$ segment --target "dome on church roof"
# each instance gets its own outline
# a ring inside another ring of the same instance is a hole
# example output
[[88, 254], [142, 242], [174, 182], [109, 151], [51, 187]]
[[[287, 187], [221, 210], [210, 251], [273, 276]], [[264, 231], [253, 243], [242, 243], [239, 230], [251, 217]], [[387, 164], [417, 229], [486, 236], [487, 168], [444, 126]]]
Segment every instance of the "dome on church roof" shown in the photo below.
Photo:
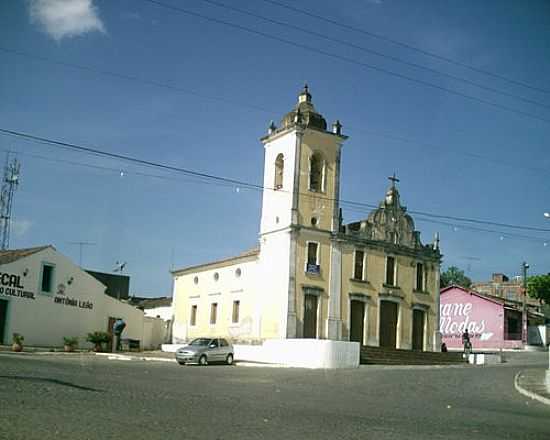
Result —
[[281, 122], [281, 128], [289, 128], [297, 124], [301, 124], [307, 127], [316, 129], [326, 131], [327, 127], [327, 123], [323, 116], [316, 111], [312, 103], [307, 83], [298, 97], [298, 102], [293, 110], [287, 113], [283, 118]]

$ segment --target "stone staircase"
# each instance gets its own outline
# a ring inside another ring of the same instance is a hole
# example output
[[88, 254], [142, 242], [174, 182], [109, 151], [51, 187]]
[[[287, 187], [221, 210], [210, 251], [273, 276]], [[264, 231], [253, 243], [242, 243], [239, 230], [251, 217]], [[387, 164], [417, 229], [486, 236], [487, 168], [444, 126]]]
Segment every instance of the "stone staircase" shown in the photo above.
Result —
[[462, 364], [466, 363], [462, 356], [462, 352], [448, 352], [444, 353], [438, 352], [425, 352], [401, 349], [397, 349], [368, 346], [362, 346], [360, 353], [360, 364], [367, 364], [392, 365], [439, 365]]

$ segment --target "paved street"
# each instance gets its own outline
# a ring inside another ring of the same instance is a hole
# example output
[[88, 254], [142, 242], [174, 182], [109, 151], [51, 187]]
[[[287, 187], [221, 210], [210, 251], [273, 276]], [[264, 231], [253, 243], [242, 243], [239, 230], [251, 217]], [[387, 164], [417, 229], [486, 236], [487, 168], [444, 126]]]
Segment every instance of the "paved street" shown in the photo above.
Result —
[[508, 364], [492, 367], [362, 367], [356, 370], [332, 371], [219, 366], [199, 367], [183, 367], [170, 363], [135, 361], [114, 361], [87, 354], [71, 356], [25, 355], [0, 354], [0, 439], [11, 439], [282, 439], [546, 439], [550, 437], [550, 407], [521, 396], [513, 387], [513, 377], [519, 370], [543, 365], [547, 358], [544, 353], [525, 354], [525, 358], [514, 358]]

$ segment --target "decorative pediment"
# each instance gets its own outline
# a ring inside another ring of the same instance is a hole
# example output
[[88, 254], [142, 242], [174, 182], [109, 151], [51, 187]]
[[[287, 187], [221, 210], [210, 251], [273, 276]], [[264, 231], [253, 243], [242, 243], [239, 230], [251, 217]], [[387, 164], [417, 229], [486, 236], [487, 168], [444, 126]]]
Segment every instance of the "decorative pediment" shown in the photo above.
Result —
[[401, 204], [399, 192], [395, 184], [399, 180], [394, 176], [390, 177], [391, 184], [386, 193], [384, 198], [380, 203], [378, 207], [370, 213], [367, 219], [348, 224], [344, 228], [345, 234], [361, 239], [381, 242], [385, 244], [408, 248], [414, 250], [434, 252], [439, 256], [438, 249], [434, 249], [431, 245], [423, 245], [420, 239], [420, 232], [415, 230], [414, 220], [407, 212], [407, 208]]

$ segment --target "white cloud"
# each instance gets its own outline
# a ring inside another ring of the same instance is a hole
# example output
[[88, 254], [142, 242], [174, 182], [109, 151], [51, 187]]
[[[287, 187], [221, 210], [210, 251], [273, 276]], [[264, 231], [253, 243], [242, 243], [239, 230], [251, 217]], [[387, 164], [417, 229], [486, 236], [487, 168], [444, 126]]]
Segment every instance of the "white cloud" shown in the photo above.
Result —
[[58, 41], [65, 37], [72, 37], [95, 31], [105, 32], [104, 25], [98, 15], [97, 9], [93, 4], [93, 0], [29, 0], [29, 10], [30, 18], [32, 23], [37, 23], [53, 38]]
[[12, 233], [17, 237], [21, 237], [25, 235], [30, 229], [32, 225], [32, 221], [23, 219], [21, 220], [11, 220], [10, 228]]

